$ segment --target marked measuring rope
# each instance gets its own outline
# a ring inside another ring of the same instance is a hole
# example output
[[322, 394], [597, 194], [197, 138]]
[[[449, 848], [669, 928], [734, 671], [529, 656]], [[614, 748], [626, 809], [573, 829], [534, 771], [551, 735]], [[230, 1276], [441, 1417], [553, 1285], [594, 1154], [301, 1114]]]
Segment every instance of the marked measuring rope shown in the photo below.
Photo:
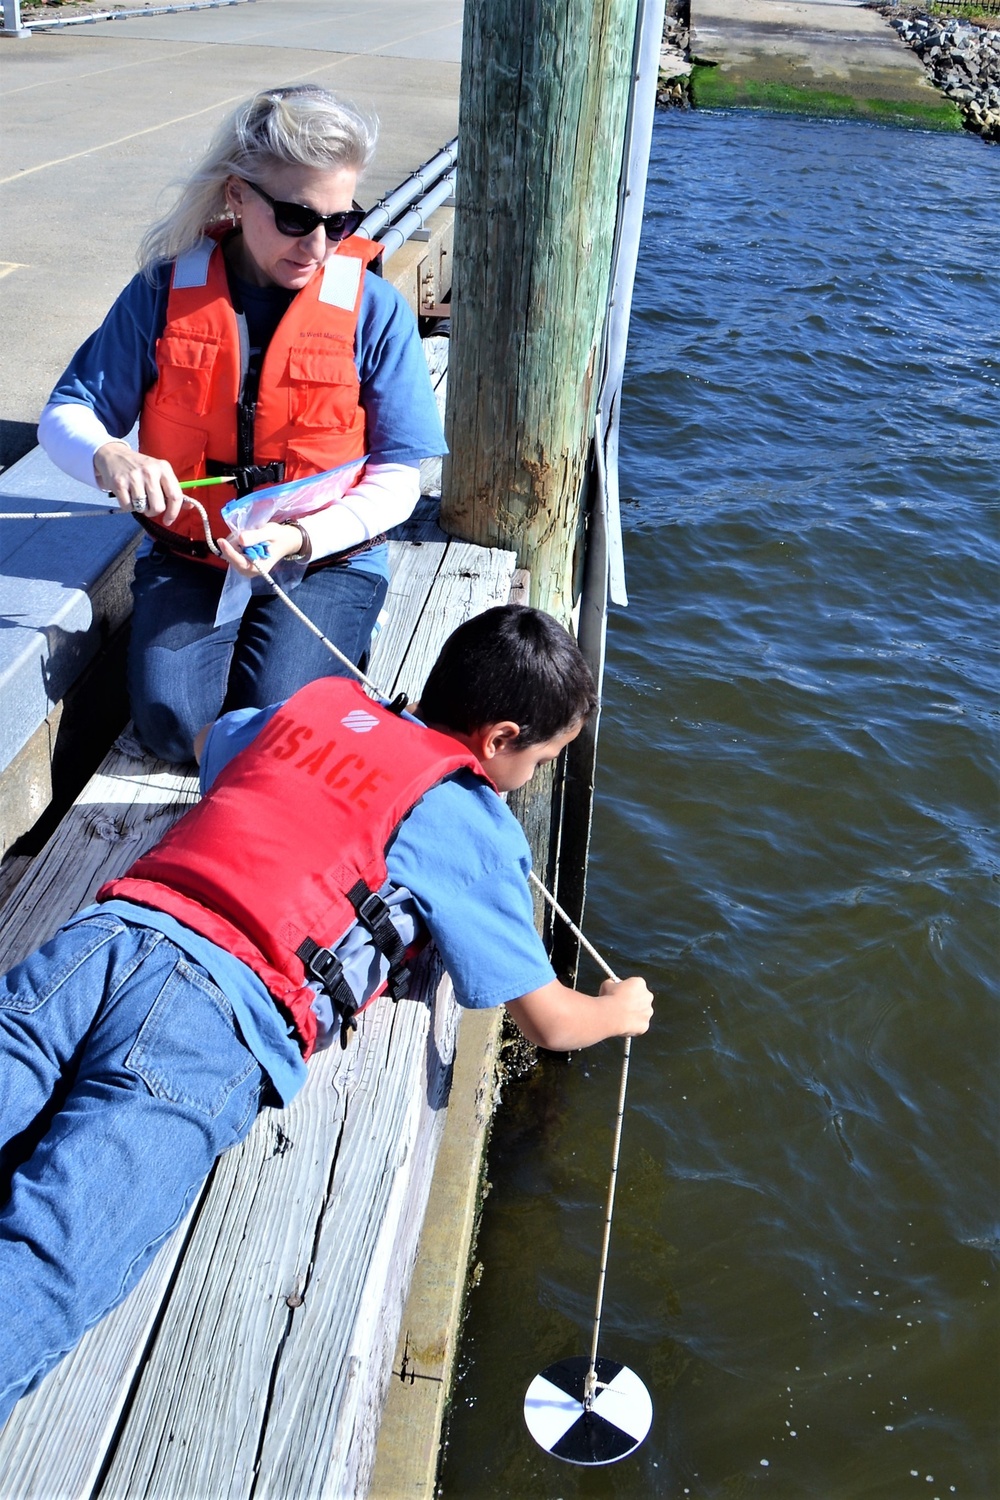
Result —
[[[124, 509], [120, 506], [98, 509], [88, 505], [84, 508], [66, 511], [20, 512], [0, 512], [0, 520], [24, 521], [28, 520], [79, 519], [135, 514], [134, 508]], [[194, 497], [184, 496], [185, 502], [199, 511], [208, 545], [215, 555], [219, 555], [219, 550], [212, 538], [207, 514], [204, 508]], [[234, 477], [230, 475], [180, 482], [180, 489], [189, 489], [231, 482]]]
[[255, 559], [249, 559], [255, 572], [267, 582], [278, 597], [342, 664], [358, 677], [374, 696], [384, 699], [386, 696], [369, 677], [329, 640], [267, 572], [263, 570]]
[[[584, 1407], [588, 1410], [592, 1407], [595, 1394], [602, 1385], [597, 1376], [598, 1347], [619, 1162], [621, 1141], [631, 1050], [631, 1037], [625, 1037], [612, 1154], [612, 1159], [607, 1198], [589, 1367], [584, 1386]], [[613, 982], [621, 981], [535, 874], [531, 870], [529, 878], [578, 940]]]
[[15, 513], [11, 512], [0, 512], [0, 520], [9, 520], [20, 521], [27, 520], [82, 519], [94, 517], [104, 517], [129, 513], [116, 506], [112, 508], [89, 508], [70, 511]]

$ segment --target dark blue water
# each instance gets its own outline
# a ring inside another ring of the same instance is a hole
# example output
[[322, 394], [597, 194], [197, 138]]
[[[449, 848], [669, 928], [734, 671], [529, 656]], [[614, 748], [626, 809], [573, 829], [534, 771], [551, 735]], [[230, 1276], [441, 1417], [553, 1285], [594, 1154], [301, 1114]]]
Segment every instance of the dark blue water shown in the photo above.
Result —
[[556, 1358], [588, 1351], [620, 1050], [614, 1042], [565, 1064], [551, 1059], [508, 1089], [494, 1135], [487, 1203], [442, 1487], [444, 1497], [773, 1496], [782, 1500], [991, 1500], [1000, 1493], [998, 1454], [997, 912], [998, 518], [1000, 507], [1000, 152], [973, 139], [737, 113], [661, 116], [656, 127], [624, 402], [622, 482], [631, 609], [612, 614], [587, 927], [618, 972], [645, 972], [659, 997], [655, 1030], [635, 1045], [601, 1349], [639, 1372], [654, 1397], [654, 1428], [638, 1455], [611, 1469], [580, 1471], [544, 1456], [523, 1430], [519, 1407], [531, 1376]]

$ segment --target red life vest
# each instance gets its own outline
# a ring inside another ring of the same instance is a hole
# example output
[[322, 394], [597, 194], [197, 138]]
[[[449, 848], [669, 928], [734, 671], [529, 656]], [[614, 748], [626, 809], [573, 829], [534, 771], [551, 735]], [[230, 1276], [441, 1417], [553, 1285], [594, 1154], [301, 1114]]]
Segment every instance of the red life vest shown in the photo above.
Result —
[[[139, 429], [139, 450], [170, 462], [179, 480], [206, 477], [208, 459], [226, 466], [224, 473], [242, 463], [285, 466], [260, 483], [304, 478], [361, 457], [365, 454], [365, 414], [359, 403], [359, 378], [353, 356], [366, 267], [381, 254], [381, 245], [354, 235], [340, 242], [333, 254], [291, 302], [265, 352], [252, 419], [252, 456], [239, 457], [239, 403], [245, 369], [239, 320], [231, 300], [222, 245], [208, 237], [176, 260], [172, 271], [165, 325], [156, 346], [157, 379], [144, 396]], [[204, 542], [203, 522], [193, 507], [186, 507], [170, 529], [148, 520], [145, 527], [169, 548], [172, 540]], [[237, 493], [232, 486], [219, 484], [196, 493], [208, 512], [213, 537], [229, 535], [219, 511]], [[204, 560], [222, 568], [226, 562], [209, 554]]]
[[385, 850], [400, 822], [430, 787], [462, 767], [491, 783], [476, 758], [449, 735], [406, 721], [368, 698], [358, 684], [340, 677], [314, 680], [289, 698], [252, 742], [223, 768], [208, 794], [122, 876], [103, 885], [96, 899], [123, 898], [167, 913], [248, 964], [294, 1021], [306, 1058], [315, 1046], [317, 1028], [305, 966], [313, 949], [330, 954], [357, 917], [358, 902], [387, 882]]

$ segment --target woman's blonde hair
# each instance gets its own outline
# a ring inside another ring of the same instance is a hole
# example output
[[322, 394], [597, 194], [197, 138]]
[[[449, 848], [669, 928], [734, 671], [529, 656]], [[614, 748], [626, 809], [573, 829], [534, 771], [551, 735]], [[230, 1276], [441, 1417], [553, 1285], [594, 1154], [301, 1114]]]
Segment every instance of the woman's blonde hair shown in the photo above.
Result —
[[328, 170], [347, 168], [361, 174], [369, 164], [375, 149], [377, 126], [319, 86], [304, 84], [263, 90], [244, 103], [220, 126], [204, 158], [184, 185], [172, 210], [149, 229], [138, 248], [139, 266], [148, 276], [156, 262], [172, 260], [191, 247], [212, 227], [232, 220], [225, 198], [225, 184], [230, 175], [256, 180], [259, 173], [275, 166], [299, 165]]

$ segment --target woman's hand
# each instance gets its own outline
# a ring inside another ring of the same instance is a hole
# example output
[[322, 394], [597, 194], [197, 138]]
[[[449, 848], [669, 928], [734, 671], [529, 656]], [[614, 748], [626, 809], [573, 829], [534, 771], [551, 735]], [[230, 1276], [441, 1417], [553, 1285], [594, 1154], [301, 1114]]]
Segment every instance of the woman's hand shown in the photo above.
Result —
[[252, 578], [258, 569], [267, 574], [281, 560], [301, 553], [309, 545], [305, 534], [295, 523], [272, 523], [242, 531], [231, 538], [219, 540], [219, 547], [225, 557], [240, 573]]
[[146, 514], [167, 527], [174, 524], [184, 502], [184, 496], [170, 463], [134, 451], [125, 443], [116, 440], [100, 446], [94, 454], [94, 473], [98, 484], [115, 498], [121, 509]]

